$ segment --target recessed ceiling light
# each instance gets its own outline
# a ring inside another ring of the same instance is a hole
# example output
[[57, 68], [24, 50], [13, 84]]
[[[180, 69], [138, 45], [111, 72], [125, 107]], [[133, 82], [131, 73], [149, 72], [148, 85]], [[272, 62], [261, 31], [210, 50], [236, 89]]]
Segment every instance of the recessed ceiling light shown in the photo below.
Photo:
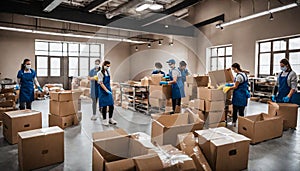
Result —
[[147, 9], [152, 5], [150, 4], [144, 4], [139, 6], [135, 9], [138, 13], [139, 12], [143, 11]]
[[159, 10], [163, 8], [163, 5], [159, 4], [155, 4], [157, 3], [153, 4], [148, 8], [155, 11], [158, 10]]

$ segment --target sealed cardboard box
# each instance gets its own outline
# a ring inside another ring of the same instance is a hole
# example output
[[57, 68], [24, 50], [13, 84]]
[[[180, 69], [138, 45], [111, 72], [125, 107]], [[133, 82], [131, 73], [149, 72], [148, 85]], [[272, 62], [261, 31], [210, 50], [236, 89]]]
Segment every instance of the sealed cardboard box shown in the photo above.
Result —
[[219, 123], [225, 121], [225, 113], [222, 111], [217, 111], [213, 112], [204, 112], [204, 114], [207, 118], [205, 122], [207, 123], [205, 124], [210, 124]]
[[9, 143], [14, 144], [18, 143], [18, 139], [17, 134], [18, 132], [41, 128], [42, 126], [42, 119], [41, 112], [36, 111], [32, 110], [17, 110], [19, 111], [15, 111], [5, 112], [5, 113], [3, 117], [3, 134], [5, 138]]
[[235, 80], [234, 79], [231, 69], [230, 68], [228, 69], [221, 70], [215, 71], [213, 71], [209, 72], [209, 76], [211, 81], [211, 85], [216, 87], [222, 84], [229, 83], [231, 83]]
[[19, 140], [18, 147], [19, 165], [21, 170], [31, 170], [43, 167], [62, 162], [64, 161], [64, 131], [58, 127], [48, 127], [50, 128], [45, 128], [32, 130], [18, 133]]
[[150, 171], [148, 170], [155, 171], [162, 170], [164, 169], [163, 164], [159, 156], [155, 153], [151, 154], [149, 154], [133, 158], [136, 166], [136, 171]]
[[164, 145], [171, 144], [175, 146], [176, 146], [177, 139], [177, 135], [180, 134], [185, 133], [192, 132], [196, 130], [200, 130], [203, 128], [204, 122], [200, 119], [198, 115], [195, 115], [191, 113], [186, 113], [182, 114], [176, 114], [170, 115], [166, 114], [164, 115], [151, 115], [153, 119], [152, 122], [151, 141], [156, 143], [160, 145]]
[[3, 116], [5, 112], [7, 112], [17, 110], [16, 108], [12, 107], [4, 107], [6, 108], [0, 107], [0, 121], [4, 120], [3, 119]]
[[66, 90], [68, 91], [61, 91], [57, 92], [53, 91], [49, 93], [50, 95], [51, 100], [62, 102], [71, 101], [76, 101], [81, 97], [79, 96], [83, 93], [81, 92], [77, 92]]
[[50, 113], [54, 115], [62, 116], [66, 116], [74, 114], [78, 112], [79, 110], [79, 105], [78, 101], [70, 101], [62, 102], [51, 100], [50, 101]]
[[228, 171], [226, 170], [234, 171], [238, 171], [242, 170], [247, 169], [248, 164], [248, 160], [249, 150], [250, 139], [242, 135], [233, 132], [226, 128], [220, 127], [211, 129], [196, 131], [196, 133], [198, 136], [198, 143], [212, 169], [212, 170], [223, 171]]
[[239, 117], [238, 120], [238, 133], [243, 135], [251, 139], [251, 143], [255, 144], [256, 143], [271, 139], [282, 136], [283, 126], [283, 120], [281, 117], [277, 117], [271, 116], [267, 114], [261, 113], [261, 114], [243, 117]]
[[296, 129], [297, 125], [298, 109], [298, 105], [294, 104], [286, 103], [278, 103], [270, 102], [268, 106], [268, 113], [273, 116], [281, 116], [283, 119], [283, 127], [284, 129], [293, 128], [291, 129]]
[[172, 90], [171, 85], [150, 85], [149, 90], [150, 96], [149, 94], [150, 98], [164, 99], [168, 99], [172, 97]]
[[150, 103], [151, 107], [155, 107], [162, 108], [166, 106], [166, 99], [159, 99], [150, 97], [149, 100], [149, 105]]
[[[62, 116], [55, 115], [49, 114], [49, 126], [58, 126], [63, 129], [64, 129], [71, 126], [75, 125], [75, 121], [76, 121], [77, 117], [74, 113], [74, 115]], [[78, 124], [78, 122], [76, 122], [76, 123]]]
[[205, 126], [207, 129], [212, 128], [222, 127], [226, 127], [226, 122], [222, 122], [224, 121], [217, 123], [206, 124]]
[[162, 80], [163, 74], [152, 74], [150, 78], [150, 85], [160, 85], [160, 83]]
[[224, 111], [225, 106], [225, 102], [223, 101], [212, 101], [204, 100], [205, 107], [204, 111], [207, 112], [223, 111]]
[[223, 101], [225, 100], [225, 96], [222, 90], [206, 88], [207, 87], [198, 87], [198, 98], [201, 99], [211, 101]]

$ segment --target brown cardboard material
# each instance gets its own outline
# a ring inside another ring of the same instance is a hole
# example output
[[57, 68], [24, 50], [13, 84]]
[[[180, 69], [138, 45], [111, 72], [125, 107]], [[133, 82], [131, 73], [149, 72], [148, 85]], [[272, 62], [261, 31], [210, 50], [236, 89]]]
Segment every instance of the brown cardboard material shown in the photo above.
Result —
[[150, 78], [150, 85], [160, 85], [160, 83], [162, 80], [163, 74], [152, 74]]
[[217, 87], [219, 85], [226, 83], [232, 83], [234, 81], [234, 77], [233, 77], [231, 69], [229, 68], [230, 69], [219, 70], [217, 71], [213, 71], [209, 72], [209, 76], [211, 81], [211, 85]]
[[190, 100], [188, 107], [190, 108], [194, 108], [195, 104], [195, 100]]
[[290, 128], [295, 129], [296, 129], [297, 125], [298, 109], [298, 105], [294, 104], [286, 103], [278, 103], [270, 102], [268, 106], [268, 113], [272, 116], [281, 116], [283, 119], [283, 128], [286, 129]]
[[78, 117], [74, 114], [75, 115], [61, 116], [49, 114], [49, 126], [58, 126], [63, 129], [64, 129], [71, 126], [75, 125], [76, 122], [78, 125], [78, 122], [74, 119]]
[[226, 122], [218, 122], [220, 123], [216, 123], [206, 124], [205, 126], [207, 129], [210, 128], [225, 127], [226, 127]]
[[149, 100], [149, 105], [150, 103], [151, 107], [155, 107], [162, 108], [166, 106], [166, 99], [159, 99], [150, 97]]
[[5, 100], [7, 101], [0, 102], [0, 107], [15, 107], [15, 101], [13, 100]]
[[32, 130], [18, 133], [19, 140], [18, 147], [19, 164], [21, 169], [25, 171], [35, 169], [46, 166], [62, 162], [64, 161], [64, 131], [58, 127], [51, 127], [49, 128], [45, 128]]
[[236, 171], [247, 169], [248, 163], [249, 147], [250, 139], [242, 135], [233, 132], [226, 128], [220, 127], [221, 128], [216, 128], [204, 130], [196, 131], [196, 133], [198, 136], [198, 143], [213, 171], [214, 170], [221, 171], [225, 170]]
[[156, 143], [160, 145], [172, 144], [172, 145], [176, 146], [177, 139], [177, 135], [180, 134], [185, 133], [192, 132], [196, 130], [200, 130], [203, 128], [204, 122], [200, 119], [198, 115], [195, 115], [191, 113], [187, 113], [183, 114], [163, 115], [158, 116], [152, 115], [153, 119], [154, 118], [152, 122], [151, 141]]
[[18, 138], [17, 133], [21, 131], [25, 131], [35, 129], [41, 128], [42, 126], [42, 119], [41, 112], [36, 111], [32, 110], [17, 110], [19, 111], [14, 111], [6, 112], [3, 116], [3, 135], [7, 141], [11, 144], [15, 144], [18, 143]]
[[174, 113], [181, 113], [181, 106], [176, 105]]
[[198, 87], [204, 87], [208, 86], [209, 81], [209, 77], [207, 76], [187, 76], [186, 78], [186, 82], [189, 84], [194, 85]]
[[157, 154], [153, 153], [154, 154], [148, 154], [143, 156], [135, 157], [134, 160], [136, 167], [136, 171], [147, 171], [151, 170], [152, 171], [156, 171], [163, 170], [163, 165], [161, 160]]
[[223, 101], [225, 100], [225, 96], [222, 90], [206, 88], [207, 87], [198, 87], [198, 93], [197, 97], [200, 99], [211, 101]]
[[4, 120], [3, 119], [3, 116], [5, 112], [7, 112], [17, 110], [17, 108], [11, 107], [6, 107], [4, 108], [0, 107], [0, 121]]
[[256, 143], [271, 139], [282, 136], [283, 126], [283, 121], [282, 117], [274, 117], [267, 114], [261, 113], [262, 114], [248, 116], [244, 117], [239, 117], [238, 120], [238, 133], [243, 135], [251, 139], [251, 143], [255, 144]]
[[223, 101], [211, 101], [205, 100], [205, 110], [203, 111], [208, 112], [223, 111], [224, 111], [225, 106], [225, 102]]
[[82, 118], [82, 112], [77, 112], [75, 116], [74, 117], [74, 125], [77, 125], [81, 122]]
[[74, 101], [60, 102], [52, 100], [50, 100], [50, 113], [54, 115], [62, 116], [66, 116], [74, 114], [78, 112], [79, 108], [78, 101]]
[[205, 113], [196, 109], [189, 108], [187, 109], [186, 109], [184, 113], [192, 113], [194, 115], [198, 115], [201, 120], [205, 122], [207, 118], [207, 116], [205, 116]]
[[200, 108], [202, 108], [201, 103], [201, 99], [194, 99], [194, 103], [190, 103], [195, 105], [192, 107], [199, 110], [204, 110], [204, 103], [203, 105], [203, 109]]
[[207, 116], [206, 124], [212, 124], [219, 123], [225, 121], [225, 113], [222, 111], [217, 111], [215, 112], [205, 112], [205, 114], [203, 115]]
[[149, 94], [150, 98], [163, 99], [168, 99], [172, 97], [172, 90], [171, 85], [150, 85], [149, 90], [150, 96]]
[[76, 101], [81, 97], [79, 96], [83, 93], [81, 92], [75, 92], [68, 90], [64, 91], [57, 92], [53, 91], [49, 92], [51, 100], [62, 102], [71, 101]]
[[5, 89], [1, 89], [1, 94], [10, 93], [14, 93], [14, 88], [3, 88]]
[[127, 132], [122, 129], [116, 129], [114, 130], [109, 130], [100, 132], [96, 132], [92, 134], [92, 137], [94, 141], [103, 139], [108, 138], [112, 138], [121, 136], [123, 137], [128, 135]]

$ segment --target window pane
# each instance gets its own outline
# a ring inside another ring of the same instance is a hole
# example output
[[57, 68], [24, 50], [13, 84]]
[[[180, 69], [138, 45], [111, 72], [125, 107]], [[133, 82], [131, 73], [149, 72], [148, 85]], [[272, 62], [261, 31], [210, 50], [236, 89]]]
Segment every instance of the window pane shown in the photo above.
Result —
[[231, 68], [232, 62], [232, 57], [226, 57], [226, 68]]
[[48, 76], [48, 69], [37, 69], [37, 76]]
[[217, 58], [211, 58], [211, 71], [213, 71], [217, 70]]
[[63, 43], [63, 56], [68, 56], [68, 43]]
[[72, 76], [77, 77], [78, 75], [78, 69], [69, 69], [69, 76]]
[[37, 57], [37, 62], [36, 60], [37, 64], [37, 76], [48, 76], [48, 57]]
[[278, 73], [281, 71], [280, 68], [280, 60], [284, 58], [285, 58], [285, 53], [276, 53], [278, 54], [274, 54], [273, 67], [273, 74]]
[[221, 59], [219, 56], [218, 61], [218, 69], [221, 70], [219, 69], [224, 69], [225, 65], [224, 62], [224, 58], [222, 57]]
[[218, 48], [218, 56], [224, 56], [225, 54], [225, 48]]
[[50, 76], [60, 76], [60, 67], [61, 69], [60, 64], [60, 58], [51, 58], [50, 63], [51, 70], [50, 71]]
[[53, 51], [55, 52], [51, 51], [50, 51], [49, 55], [52, 56], [62, 56], [63, 55], [62, 52], [57, 52]]
[[295, 49], [300, 49], [300, 37], [296, 38], [294, 38], [289, 40], [289, 48], [290, 50]]
[[260, 43], [260, 52], [270, 52], [271, 50], [271, 42], [268, 42], [264, 43]]
[[286, 41], [285, 40], [282, 40], [278, 41], [274, 41], [273, 44], [273, 51], [277, 51], [286, 50]]
[[232, 54], [232, 47], [226, 47], [226, 55], [231, 56]]
[[85, 69], [81, 69], [80, 72], [80, 76], [88, 76], [89, 70]]
[[87, 58], [80, 58], [80, 76], [87, 76], [88, 75], [89, 65], [88, 67], [89, 61], [89, 59]]
[[217, 56], [217, 48], [212, 48], [211, 51], [211, 56]]
[[89, 45], [84, 44], [80, 44], [80, 56], [89, 56]]
[[290, 53], [290, 55], [289, 60], [292, 68], [299, 76], [300, 72], [300, 52], [296, 52], [294, 53]]
[[90, 69], [94, 68], [95, 62], [95, 60], [100, 59], [98, 58], [90, 58]]
[[75, 44], [71, 43], [69, 45], [69, 56], [77, 56], [79, 55], [78, 51], [79, 51], [78, 47], [79, 49], [79, 44]]
[[57, 51], [61, 52], [62, 50], [62, 43], [50, 43], [50, 51]]
[[48, 51], [48, 42], [35, 42], [35, 50], [44, 51]]
[[35, 55], [48, 55], [48, 51], [35, 51]]
[[70, 57], [69, 58], [69, 76], [78, 76], [78, 58]]
[[259, 70], [260, 68], [260, 74], [270, 74], [270, 64], [271, 62], [270, 53], [265, 53], [267, 54], [260, 54], [260, 65]]
[[90, 45], [91, 51], [92, 52], [100, 54], [100, 46], [98, 45]]

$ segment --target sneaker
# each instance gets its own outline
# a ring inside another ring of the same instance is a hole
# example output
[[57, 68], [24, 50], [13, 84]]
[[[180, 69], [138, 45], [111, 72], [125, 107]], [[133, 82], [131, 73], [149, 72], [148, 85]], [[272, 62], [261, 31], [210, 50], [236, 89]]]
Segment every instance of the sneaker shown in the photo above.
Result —
[[110, 125], [109, 124], [109, 120], [108, 119], [104, 119], [103, 121], [102, 119], [102, 124], [106, 126]]
[[116, 125], [117, 123], [118, 122], [111, 118], [109, 120], [110, 125], [111, 124]]
[[97, 121], [97, 116], [95, 115], [94, 114], [91, 118], [91, 120], [95, 121], [96, 119]]

